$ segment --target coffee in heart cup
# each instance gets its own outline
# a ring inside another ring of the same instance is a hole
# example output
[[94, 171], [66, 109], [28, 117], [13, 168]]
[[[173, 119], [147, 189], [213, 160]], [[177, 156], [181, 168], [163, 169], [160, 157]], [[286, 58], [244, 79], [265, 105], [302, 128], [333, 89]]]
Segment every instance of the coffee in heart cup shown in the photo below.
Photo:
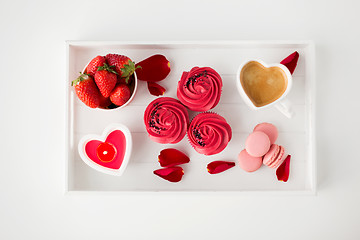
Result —
[[283, 64], [274, 64], [268, 65], [260, 60], [249, 60], [240, 65], [237, 73], [236, 84], [239, 92], [246, 104], [251, 108], [257, 110], [272, 106], [274, 106], [287, 117], [291, 118], [293, 115], [290, 102], [285, 98], [292, 86], [292, 76], [289, 70]]
[[131, 134], [129, 130], [125, 125], [119, 124], [112, 124], [106, 128], [101, 136], [90, 134], [83, 137], [80, 139], [78, 147], [78, 151], [81, 158], [87, 165], [101, 172], [108, 174], [120, 176], [124, 171], [129, 161], [131, 153], [132, 147], [132, 139]]

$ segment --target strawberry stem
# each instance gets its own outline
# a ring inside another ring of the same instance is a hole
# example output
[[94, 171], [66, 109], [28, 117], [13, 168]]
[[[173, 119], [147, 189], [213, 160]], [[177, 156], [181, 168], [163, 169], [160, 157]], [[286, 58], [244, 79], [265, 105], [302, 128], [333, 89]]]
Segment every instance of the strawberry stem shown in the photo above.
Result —
[[105, 70], [111, 73], [117, 74], [118, 76], [118, 73], [114, 70], [110, 68], [115, 68], [115, 66], [110, 66], [107, 64], [105, 62], [103, 66], [99, 66], [97, 69], [97, 71]]
[[123, 68], [121, 68], [122, 73], [121, 77], [124, 78], [131, 76], [134, 73], [135, 69], [135, 63], [131, 61], [128, 61], [128, 64], [125, 64]]
[[129, 60], [127, 65], [126, 63], [123, 68], [121, 68], [122, 73], [121, 78], [125, 78], [125, 83], [127, 84], [129, 83], [129, 79], [131, 75], [133, 75], [136, 69], [141, 68], [141, 66], [139, 66], [135, 67], [135, 63]]
[[90, 75], [88, 74], [79, 72], [80, 74], [80, 76], [76, 79], [72, 81], [71, 86], [72, 86], [76, 85], [82, 81], [83, 81], [89, 78]]

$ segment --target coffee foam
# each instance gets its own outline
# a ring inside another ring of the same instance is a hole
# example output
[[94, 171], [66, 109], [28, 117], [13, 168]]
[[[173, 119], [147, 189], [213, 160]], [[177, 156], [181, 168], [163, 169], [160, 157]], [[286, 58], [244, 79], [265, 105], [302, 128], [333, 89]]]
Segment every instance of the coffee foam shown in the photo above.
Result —
[[277, 67], [272, 67], [266, 68], [260, 63], [255, 61], [251, 61], [242, 68], [240, 75], [240, 82], [246, 94], [252, 102], [256, 107], [261, 107], [269, 104], [275, 101], [281, 97], [284, 93], [287, 88], [288, 82], [287, 75], [281, 68]]

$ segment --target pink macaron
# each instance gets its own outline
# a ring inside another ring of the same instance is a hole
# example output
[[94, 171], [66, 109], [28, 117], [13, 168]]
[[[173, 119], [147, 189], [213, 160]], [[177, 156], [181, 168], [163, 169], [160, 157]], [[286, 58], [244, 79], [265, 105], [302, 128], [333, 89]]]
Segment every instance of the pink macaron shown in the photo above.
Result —
[[245, 148], [248, 154], [249, 154], [254, 157], [261, 157], [265, 155], [269, 150], [271, 144], [270, 143], [269, 137], [264, 133], [260, 131], [255, 131], [248, 136], [245, 143]]
[[285, 151], [284, 147], [280, 146], [276, 144], [272, 144], [269, 151], [266, 154], [263, 158], [263, 164], [266, 165], [271, 168], [277, 168], [284, 160]]
[[259, 123], [261, 124], [256, 125], [253, 131], [260, 131], [266, 134], [269, 138], [271, 144], [274, 144], [278, 137], [278, 132], [277, 128], [273, 124], [265, 122], [263, 123]]
[[246, 150], [245, 149], [241, 151], [238, 156], [238, 162], [240, 167], [244, 170], [248, 172], [253, 172], [259, 169], [262, 165], [262, 158], [260, 157], [254, 157], [248, 154]]

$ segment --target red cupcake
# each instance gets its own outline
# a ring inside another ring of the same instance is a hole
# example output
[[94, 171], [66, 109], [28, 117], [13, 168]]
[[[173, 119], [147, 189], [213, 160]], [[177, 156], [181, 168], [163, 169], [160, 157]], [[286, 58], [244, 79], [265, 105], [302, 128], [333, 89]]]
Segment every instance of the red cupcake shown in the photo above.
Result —
[[215, 70], [209, 67], [193, 67], [190, 72], [183, 72], [181, 79], [178, 83], [177, 96], [181, 103], [182, 103], [191, 110], [196, 111], [207, 111], [215, 107], [219, 102], [221, 94], [222, 86], [223, 86], [221, 77]]
[[182, 140], [186, 133], [189, 122], [189, 118], [187, 110], [179, 101], [173, 98], [167, 97], [160, 97], [151, 102], [147, 107], [144, 113], [144, 120], [145, 126], [150, 138], [154, 141], [160, 143], [170, 143], [174, 144]]
[[189, 141], [195, 150], [199, 153], [206, 155], [211, 155], [219, 153], [225, 149], [228, 143], [232, 137], [232, 131], [230, 126], [223, 117], [215, 113], [205, 112], [197, 115], [191, 122], [189, 128], [187, 132]]

